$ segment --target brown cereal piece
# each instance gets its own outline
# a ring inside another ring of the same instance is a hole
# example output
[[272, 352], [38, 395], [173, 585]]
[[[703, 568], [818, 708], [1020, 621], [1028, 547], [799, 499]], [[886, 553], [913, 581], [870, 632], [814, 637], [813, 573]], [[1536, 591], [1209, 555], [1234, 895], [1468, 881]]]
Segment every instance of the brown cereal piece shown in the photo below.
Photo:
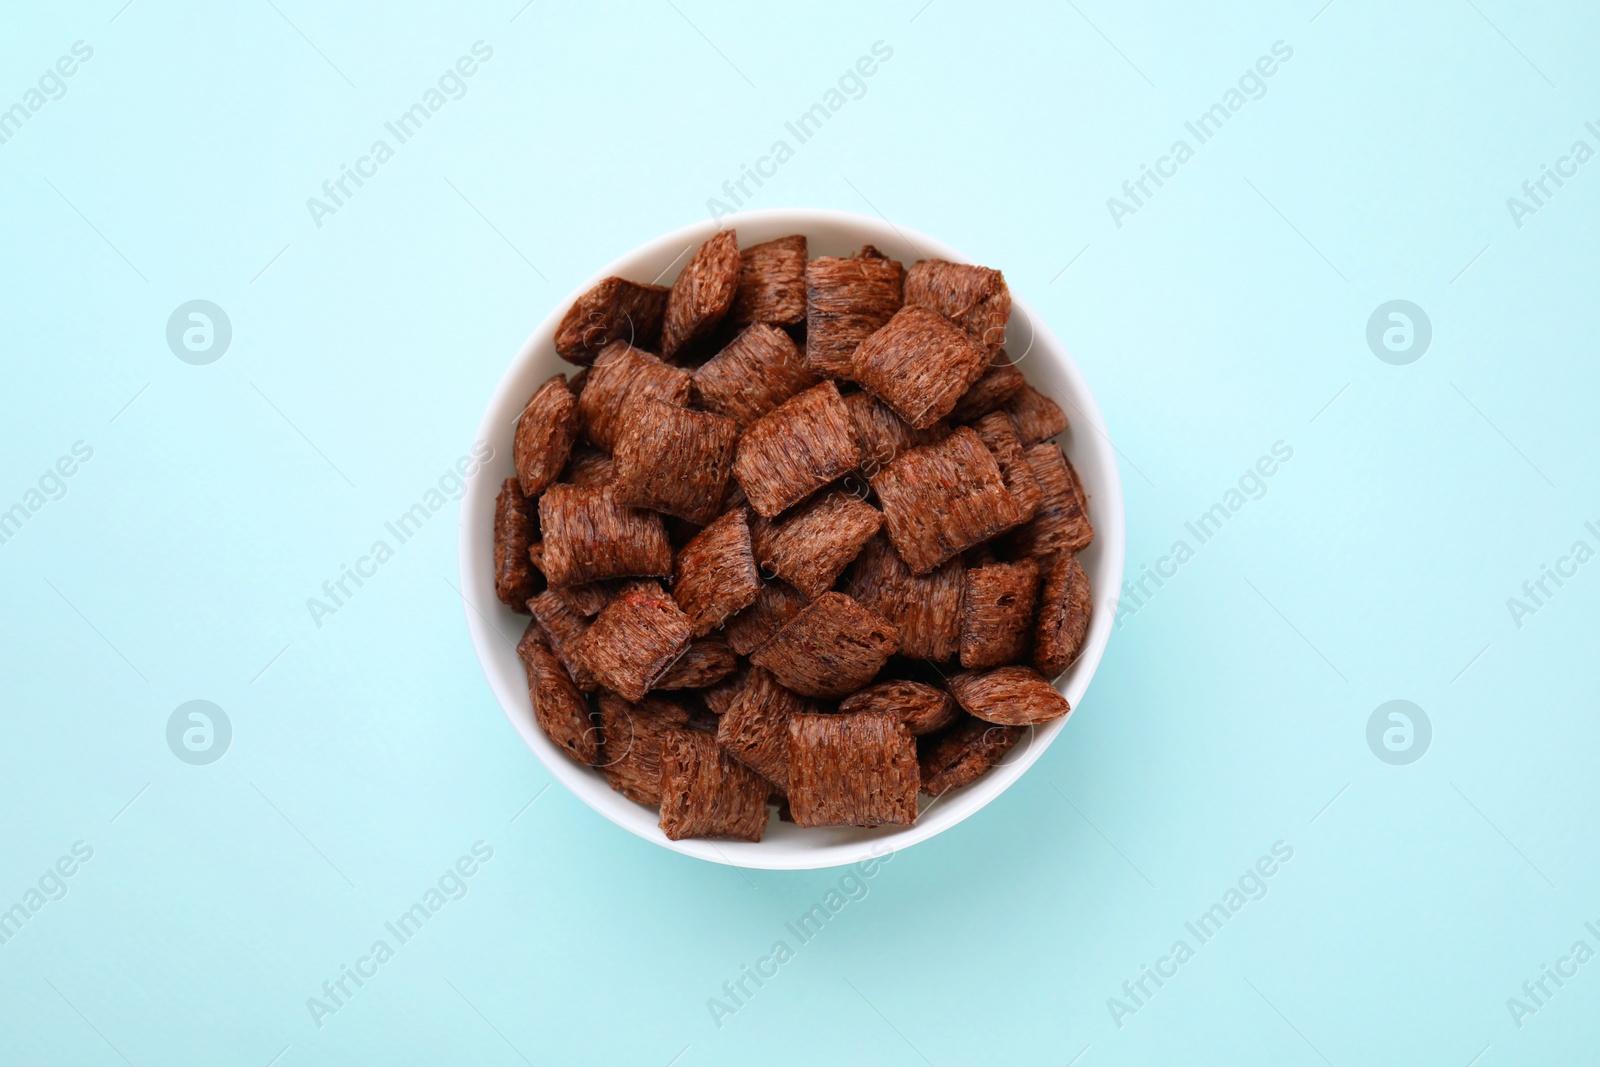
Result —
[[997, 725], [963, 714], [959, 722], [949, 730], [924, 738], [918, 745], [922, 793], [936, 797], [974, 781], [1000, 762], [1025, 735], [1026, 727]]
[[692, 378], [692, 396], [701, 407], [732, 419], [743, 429], [790, 398], [818, 383], [792, 339], [782, 330], [760, 322], [748, 326], [714, 357], [694, 371]]
[[924, 574], [951, 557], [1015, 525], [1019, 519], [1018, 506], [1005, 487], [996, 460], [973, 430], [963, 427], [952, 432], [943, 442], [910, 450], [870, 480], [881, 505], [890, 539], [914, 574]]
[[588, 701], [544, 639], [537, 621], [530, 621], [528, 630], [517, 650], [524, 662], [530, 698], [536, 722], [549, 739], [568, 757], [581, 764], [594, 765], [600, 762], [599, 733], [595, 726]]
[[722, 625], [729, 617], [754, 603], [761, 590], [761, 583], [752, 552], [747, 509], [739, 508], [726, 513], [708, 525], [679, 551], [674, 566], [673, 596], [693, 622], [695, 636], [703, 636]]
[[746, 428], [739, 438], [732, 470], [754, 510], [769, 519], [857, 467], [860, 457], [849, 413], [833, 381], [826, 381], [791, 398]]
[[851, 374], [851, 359], [858, 345], [883, 325], [902, 307], [903, 266], [868, 246], [857, 257], [821, 257], [808, 262], [804, 271], [807, 297], [806, 358], [813, 370], [820, 376], [846, 378]]
[[989, 368], [990, 354], [986, 348], [945, 317], [925, 307], [904, 307], [889, 322], [861, 343], [853, 355], [851, 374], [864, 388], [884, 401], [913, 428], [926, 429], [949, 414], [966, 391]]
[[993, 357], [988, 368], [956, 403], [949, 416], [954, 422], [965, 422], [974, 420], [999, 409], [1027, 383], [1023, 375], [1010, 361], [1003, 349]]
[[579, 369], [568, 382], [569, 389], [575, 397], [581, 394], [588, 380], [589, 368], [586, 366]]
[[706, 524], [718, 515], [725, 493], [739, 431], [737, 424], [723, 416], [692, 410], [646, 397], [628, 406], [616, 443], [613, 491], [617, 503], [663, 511], [693, 523]]
[[907, 272], [904, 283], [904, 299], [907, 306], [917, 305], [927, 307], [946, 317], [991, 351], [998, 351], [1003, 344], [1011, 307], [1011, 297], [1002, 273], [989, 268], [940, 260], [923, 260], [914, 264]]
[[730, 318], [735, 324], [762, 322], [783, 325], [798, 325], [806, 320], [806, 296], [805, 273], [808, 251], [807, 239], [803, 234], [776, 238], [740, 251], [740, 269], [735, 299]]
[[850, 414], [856, 439], [861, 451], [860, 469], [869, 477], [886, 467], [902, 453], [912, 448], [942, 440], [949, 432], [949, 428], [940, 422], [924, 430], [913, 429], [889, 407], [870, 393], [859, 391], [844, 397], [844, 402]]
[[724, 679], [699, 691], [699, 695], [710, 712], [718, 717], [724, 715], [746, 685], [752, 669], [740, 660], [740, 665]]
[[1039, 589], [1039, 567], [1031, 559], [1013, 563], [1000, 563], [966, 570], [960, 642], [960, 663], [964, 668], [975, 669], [994, 667], [1018, 662], [1027, 655]]
[[662, 352], [670, 360], [683, 348], [710, 335], [731, 309], [736, 295], [740, 273], [741, 261], [735, 231], [727, 230], [718, 233], [704, 243], [686, 265], [673, 284], [667, 300], [662, 335]]
[[653, 347], [659, 338], [668, 298], [668, 289], [663, 286], [637, 283], [613, 276], [603, 280], [577, 299], [561, 321], [555, 336], [555, 345], [558, 355], [572, 363], [587, 365], [610, 343], [623, 342], [643, 348]]
[[534, 502], [523, 493], [516, 477], [504, 479], [496, 500], [494, 522], [494, 549], [495, 589], [497, 598], [515, 611], [526, 612], [526, 602], [540, 590], [540, 570], [534, 566], [530, 551], [536, 540], [538, 528]]
[[689, 717], [687, 710], [671, 699], [653, 696], [631, 703], [613, 692], [602, 691], [598, 699], [603, 759], [598, 768], [615, 790], [640, 804], [660, 804], [660, 761], [663, 743], [669, 730], [686, 728]]
[[1045, 573], [1034, 646], [1034, 664], [1043, 676], [1053, 679], [1066, 670], [1080, 653], [1091, 621], [1093, 606], [1089, 579], [1074, 555], [1063, 552], [1053, 557]]
[[580, 690], [590, 693], [598, 688], [598, 683], [572, 653], [572, 646], [587, 629], [590, 623], [559, 590], [547, 590], [528, 601], [528, 607], [557, 658]]
[[738, 664], [735, 655], [722, 635], [711, 635], [693, 640], [682, 654], [655, 683], [653, 688], [660, 690], [700, 689], [714, 685], [733, 673]]
[[869, 683], [899, 646], [899, 633], [891, 622], [842, 593], [827, 592], [812, 601], [750, 657], [752, 663], [770, 670], [781, 685], [805, 696], [832, 698], [845, 696]]
[[557, 374], [544, 383], [531, 397], [518, 419], [513, 444], [514, 465], [523, 493], [529, 497], [537, 497], [550, 484], [556, 480], [567, 461], [578, 432], [577, 399], [571, 392], [563, 375]]
[[660, 828], [669, 839], [700, 838], [724, 838], [749, 841], [760, 841], [768, 819], [768, 783], [760, 775], [729, 757], [713, 738], [704, 733], [671, 728], [664, 734], [660, 756]]
[[1060, 405], [1030, 385], [1025, 384], [1007, 400], [1003, 408], [1011, 420], [1024, 447], [1035, 445], [1065, 431], [1068, 427], [1068, 420]]
[[761, 647], [807, 605], [807, 597], [780, 580], [763, 583], [756, 598], [749, 607], [728, 619], [725, 625], [725, 632], [732, 647], [739, 655], [749, 655]]
[[572, 657], [603, 685], [631, 700], [641, 700], [688, 647], [692, 636], [692, 623], [672, 598], [653, 582], [632, 583], [615, 596], [571, 647]]
[[541, 564], [552, 588], [566, 588], [604, 579], [633, 576], [669, 576], [672, 572], [672, 552], [659, 513], [617, 504], [610, 488], [583, 488], [559, 483], [546, 490], [539, 503], [539, 520], [544, 533]]
[[1036, 513], [1041, 502], [1041, 491], [1009, 418], [1003, 412], [993, 412], [976, 421], [971, 427], [994, 456], [1001, 472], [1003, 483], [1017, 505], [1019, 522], [1028, 520]]
[[614, 477], [614, 464], [610, 455], [593, 447], [581, 444], [574, 447], [561, 480], [576, 486], [590, 488], [608, 485]]
[[812, 704], [781, 685], [769, 671], [752, 666], [745, 685], [719, 719], [717, 741], [740, 761], [758, 771], [781, 791], [788, 788], [788, 722], [794, 715], [817, 709]]
[[1094, 532], [1086, 513], [1087, 501], [1077, 474], [1058, 445], [1046, 442], [1026, 448], [1025, 455], [1041, 491], [1041, 504], [1034, 518], [1013, 533], [1010, 540], [1013, 551], [1020, 556], [1041, 558], [1058, 552], [1077, 553], [1092, 543]]
[[632, 401], [649, 398], [680, 406], [687, 406], [690, 392], [690, 375], [686, 370], [665, 363], [650, 353], [618, 341], [602, 351], [590, 371], [587, 385], [578, 398], [578, 410], [582, 429], [589, 442], [608, 453], [614, 451], [617, 439], [624, 427], [624, 410]]
[[868, 542], [858, 558], [847, 588], [860, 602], [891, 621], [900, 632], [902, 655], [937, 662], [953, 661], [958, 656], [963, 586], [963, 564], [955, 557], [923, 576], [914, 576], [888, 540], [881, 535]]
[[884, 712], [894, 715], [897, 721], [903, 722], [915, 737], [939, 731], [954, 722], [961, 713], [956, 701], [946, 692], [929, 684], [908, 680], [893, 680], [873, 685], [850, 696], [839, 704], [839, 713]]
[[752, 524], [751, 536], [755, 557], [765, 576], [775, 576], [786, 580], [808, 598], [814, 599], [830, 589], [848, 564], [858, 555], [863, 545], [879, 531], [883, 517], [878, 510], [847, 493], [836, 490], [823, 493], [776, 520], [758, 519]]
[[855, 714], [796, 714], [789, 722], [789, 808], [798, 826], [870, 826], [913, 823], [917, 815], [917, 795], [920, 779], [915, 740], [905, 725], [887, 712], [863, 712]]
[[1024, 666], [1006, 666], [986, 671], [964, 671], [948, 678], [948, 689], [966, 711], [984, 721], [1007, 726], [1024, 726], [1042, 723], [1064, 716], [1071, 710], [1068, 701], [1037, 670]]

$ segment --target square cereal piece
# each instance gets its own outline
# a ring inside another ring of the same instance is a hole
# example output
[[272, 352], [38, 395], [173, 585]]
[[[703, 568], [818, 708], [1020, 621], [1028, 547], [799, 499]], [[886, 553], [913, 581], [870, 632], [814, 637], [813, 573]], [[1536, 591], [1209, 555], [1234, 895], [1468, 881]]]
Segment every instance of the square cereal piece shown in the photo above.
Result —
[[861, 453], [860, 470], [869, 478], [885, 468], [902, 453], [914, 447], [934, 443], [948, 436], [949, 428], [940, 422], [924, 430], [913, 429], [888, 406], [868, 392], [860, 391], [844, 397]]
[[1010, 397], [1002, 408], [1009, 416], [1024, 447], [1032, 446], [1064, 432], [1068, 427], [1068, 419], [1059, 404], [1030, 385], [1025, 384]]
[[717, 732], [717, 741], [740, 761], [759, 772], [781, 791], [788, 787], [788, 722], [793, 715], [816, 710], [815, 706], [779, 684], [771, 673], [759, 667], [751, 667], [745, 684], [720, 717]]
[[955, 660], [958, 654], [964, 580], [962, 559], [955, 557], [925, 575], [915, 577], [887, 539], [881, 535], [868, 542], [858, 558], [846, 588], [858, 601], [891, 621], [900, 632], [902, 655], [939, 663]]
[[523, 493], [516, 477], [504, 479], [496, 500], [494, 522], [494, 546], [495, 588], [497, 598], [515, 611], [526, 613], [526, 601], [536, 595], [541, 587], [541, 571], [534, 566], [530, 551], [537, 540], [538, 523], [534, 502]]
[[994, 456], [1000, 469], [1003, 483], [1017, 505], [1019, 522], [1032, 518], [1040, 506], [1042, 493], [1009, 418], [1002, 412], [993, 412], [976, 421], [971, 427]]
[[736, 422], [723, 416], [692, 410], [646, 397], [627, 406], [625, 420], [616, 441], [612, 490], [617, 503], [666, 512], [693, 523], [706, 524], [719, 514], [726, 490], [739, 430]]
[[967, 669], [990, 668], [1019, 662], [1027, 656], [1034, 623], [1039, 587], [1039, 566], [1030, 559], [1014, 563], [999, 563], [966, 570], [960, 644], [960, 664]]
[[1062, 552], [1052, 558], [1046, 571], [1040, 601], [1034, 648], [1034, 664], [1044, 677], [1053, 679], [1065, 671], [1078, 656], [1082, 648], [1092, 616], [1093, 606], [1089, 579], [1074, 555]]
[[536, 722], [549, 739], [567, 756], [580, 764], [593, 765], [601, 762], [598, 730], [594, 722], [588, 701], [549, 646], [545, 642], [538, 623], [530, 620], [529, 628], [517, 650], [525, 665], [530, 698]]
[[779, 238], [743, 249], [740, 254], [740, 270], [735, 300], [729, 318], [738, 325], [760, 322], [782, 325], [798, 325], [806, 319], [805, 271], [808, 254], [807, 238], [802, 234]]
[[971, 783], [999, 763], [1026, 734], [1026, 727], [995, 725], [962, 713], [958, 723], [951, 728], [918, 741], [918, 754], [922, 792], [934, 797]]
[[565, 377], [559, 374], [549, 379], [533, 394], [518, 419], [513, 444], [514, 465], [522, 492], [529, 497], [536, 497], [557, 478], [567, 462], [578, 431], [577, 400], [568, 387]]
[[853, 354], [851, 375], [867, 390], [882, 400], [915, 429], [926, 429], [950, 413], [958, 401], [989, 367], [990, 355], [986, 348], [949, 320], [929, 308], [908, 306], [897, 312], [890, 321], [860, 344]]
[[891, 622], [842, 593], [828, 592], [813, 600], [749, 658], [753, 664], [769, 669], [781, 685], [805, 696], [835, 698], [847, 695], [869, 683], [899, 646], [899, 633]]
[[1015, 525], [1020, 519], [1019, 507], [1005, 487], [996, 460], [973, 430], [963, 427], [952, 432], [943, 442], [910, 450], [870, 480], [885, 516], [889, 538], [913, 574], [924, 574], [945, 561]]
[[726, 513], [708, 525], [679, 551], [674, 566], [673, 596], [693, 622], [695, 636], [703, 636], [721, 626], [731, 616], [754, 603], [761, 590], [761, 582], [753, 556], [746, 508], [737, 508]]
[[950, 413], [951, 420], [957, 422], [970, 422], [999, 409], [1027, 383], [1024, 376], [1010, 360], [1003, 349], [992, 358], [988, 369], [962, 396]]
[[916, 743], [906, 726], [887, 712], [864, 712], [853, 714], [798, 714], [789, 720], [789, 805], [794, 822], [800, 826], [870, 826], [913, 823], [917, 816], [917, 794], [920, 782]]
[[807, 598], [785, 582], [771, 581], [762, 585], [756, 598], [750, 606], [727, 620], [724, 629], [731, 646], [740, 655], [749, 655], [761, 647], [807, 605]]
[[1065, 715], [1071, 710], [1068, 701], [1041, 675], [1029, 666], [1005, 666], [987, 671], [964, 671], [947, 679], [950, 692], [967, 712], [987, 722], [1008, 726], [1028, 726], [1050, 721]]
[[756, 323], [745, 329], [714, 357], [694, 371], [692, 378], [692, 395], [698, 404], [708, 410], [732, 419], [743, 429], [788, 399], [818, 383], [792, 339], [783, 331], [762, 323]]
[[559, 483], [550, 487], [539, 501], [539, 520], [545, 536], [542, 545], [542, 566], [552, 588], [566, 588], [604, 579], [635, 576], [664, 577], [672, 573], [672, 551], [659, 513], [617, 504], [609, 487], [583, 488]]
[[672, 599], [654, 582], [631, 583], [608, 603], [584, 633], [571, 645], [571, 654], [600, 684], [631, 700], [640, 701], [688, 647], [692, 636], [692, 623]]
[[791, 398], [746, 428], [739, 438], [732, 470], [754, 510], [769, 519], [857, 467], [860, 457], [849, 413], [833, 381], [826, 381]]
[[732, 674], [737, 666], [737, 659], [723, 635], [715, 634], [693, 640], [688, 647], [655, 683], [653, 688], [659, 690], [702, 689], [716, 684]]
[[725, 838], [749, 841], [760, 841], [768, 819], [768, 784], [760, 775], [734, 760], [707, 734], [672, 728], [664, 734], [660, 756], [660, 828], [671, 841], [687, 838]]
[[1047, 442], [1027, 447], [1025, 454], [1041, 492], [1040, 506], [1034, 518], [1014, 532], [1010, 539], [1014, 553], [1021, 556], [1040, 558], [1059, 552], [1077, 553], [1092, 543], [1094, 532], [1086, 513], [1086, 497], [1075, 471], [1058, 445]]
[[764, 577], [780, 577], [788, 582], [811, 600], [829, 590], [848, 564], [858, 555], [863, 545], [877, 533], [884, 519], [878, 510], [844, 491], [832, 490], [821, 494], [776, 520], [756, 519], [751, 532], [754, 553]]
[[850, 696], [839, 704], [839, 713], [884, 712], [891, 714], [915, 736], [921, 736], [938, 731], [953, 723], [961, 714], [959, 707], [948, 693], [931, 685], [911, 680], [892, 680], [873, 685]]
[[810, 261], [805, 268], [807, 300], [806, 359], [819, 376], [845, 378], [851, 374], [851, 359], [858, 345], [887, 322], [902, 305], [903, 267], [898, 261], [888, 259], [869, 246], [853, 257], [821, 257]]
[[718, 233], [704, 243], [686, 265], [673, 284], [667, 300], [662, 336], [662, 350], [665, 358], [672, 359], [685, 347], [710, 335], [732, 308], [739, 281], [741, 262], [735, 231], [727, 230]]
[[577, 687], [583, 692], [592, 692], [598, 688], [598, 683], [571, 653], [573, 645], [589, 627], [591, 621], [573, 608], [569, 600], [556, 590], [547, 590], [528, 601], [528, 607], [541, 630], [543, 639], [550, 647]]
[[563, 318], [557, 330], [554, 342], [558, 355], [572, 363], [588, 366], [609, 343], [622, 342], [642, 348], [653, 348], [659, 339], [669, 292], [665, 286], [636, 283], [615, 276], [606, 278], [578, 298]]
[[574, 446], [569, 460], [560, 480], [573, 485], [587, 488], [598, 487], [609, 484], [614, 475], [614, 464], [610, 455], [591, 446], [581, 443]]
[[998, 351], [1003, 344], [1011, 307], [1011, 295], [1001, 272], [989, 268], [940, 260], [923, 260], [914, 264], [906, 274], [904, 285], [904, 304], [928, 307], [951, 320], [991, 351]]
[[686, 728], [689, 718], [687, 710], [671, 699], [653, 696], [637, 702], [630, 702], [612, 692], [602, 691], [598, 698], [603, 760], [598, 768], [614, 789], [635, 802], [654, 805], [660, 803], [660, 761], [663, 743], [669, 730]]
[[623, 410], [635, 399], [650, 398], [681, 406], [687, 406], [690, 392], [690, 374], [683, 369], [666, 364], [654, 355], [618, 341], [599, 354], [589, 373], [587, 384], [578, 398], [578, 409], [582, 431], [590, 443], [607, 452], [612, 452], [623, 427]]

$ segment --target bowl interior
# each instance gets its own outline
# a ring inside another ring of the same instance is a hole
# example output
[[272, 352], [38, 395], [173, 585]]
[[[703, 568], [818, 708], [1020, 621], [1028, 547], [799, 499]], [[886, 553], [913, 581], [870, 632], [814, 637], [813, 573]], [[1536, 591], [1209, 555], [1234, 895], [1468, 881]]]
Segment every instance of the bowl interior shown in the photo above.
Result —
[[[773, 818], [761, 843], [667, 839], [657, 826], [657, 812], [615, 793], [599, 772], [570, 762], [534, 723], [523, 668], [514, 648], [529, 618], [502, 605], [494, 595], [492, 534], [495, 497], [503, 479], [513, 474], [512, 441], [516, 420], [532, 391], [553, 374], [578, 369], [557, 357], [552, 338], [562, 315], [576, 297], [607, 275], [670, 284], [694, 250], [720, 227], [710, 220], [655, 239], [604, 268], [563, 300], [522, 346], [496, 389], [477, 433], [493, 454], [471, 480], [463, 499], [459, 522], [461, 582], [469, 631], [485, 675], [506, 715], [535, 754], [561, 783], [612, 822], [667, 848], [713, 862], [768, 869], [804, 869], [846, 864], [925, 840], [977, 811], [1015, 781], [1060, 733], [1068, 718], [1035, 727], [1001, 764], [970, 785], [934, 800], [921, 796], [922, 815], [909, 827], [802, 829]], [[1082, 654], [1056, 684], [1074, 707], [1081, 701], [1107, 644], [1124, 562], [1123, 504], [1115, 454], [1092, 394], [1062, 344], [1015, 291], [1006, 348], [1035, 387], [1060, 402], [1072, 425], [1060, 439], [1084, 484], [1097, 537], [1079, 558], [1092, 584], [1096, 606]], [[798, 232], [808, 236], [810, 256], [850, 254], [867, 242], [908, 265], [926, 257], [971, 263], [971, 259], [932, 239], [875, 218], [833, 211], [780, 209], [727, 216], [721, 226], [736, 228], [742, 247]]]

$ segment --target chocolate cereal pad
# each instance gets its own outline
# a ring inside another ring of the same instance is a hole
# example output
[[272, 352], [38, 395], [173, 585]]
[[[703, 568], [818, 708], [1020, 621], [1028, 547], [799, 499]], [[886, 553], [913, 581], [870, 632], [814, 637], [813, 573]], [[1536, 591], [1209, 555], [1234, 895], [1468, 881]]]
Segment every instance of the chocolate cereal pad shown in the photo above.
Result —
[[1093, 544], [1092, 505], [1062, 444], [1071, 428], [1059, 403], [1033, 386], [1002, 350], [1012, 299], [1000, 270], [933, 259], [904, 265], [875, 248], [815, 258], [806, 235], [792, 234], [741, 246], [737, 230], [721, 231], [696, 248], [670, 286], [609, 276], [568, 307], [555, 334], [555, 354], [579, 367], [537, 384], [520, 415], [494, 514], [494, 591], [507, 610], [531, 613], [519, 645], [534, 722], [564, 756], [603, 775], [628, 801], [655, 806], [665, 837], [761, 841], [774, 811], [798, 828], [910, 825], [921, 794], [936, 798], [972, 784], [1011, 755], [1030, 729], [1070, 711], [1052, 682], [1080, 656], [1093, 618], [1093, 591], [1077, 553]]

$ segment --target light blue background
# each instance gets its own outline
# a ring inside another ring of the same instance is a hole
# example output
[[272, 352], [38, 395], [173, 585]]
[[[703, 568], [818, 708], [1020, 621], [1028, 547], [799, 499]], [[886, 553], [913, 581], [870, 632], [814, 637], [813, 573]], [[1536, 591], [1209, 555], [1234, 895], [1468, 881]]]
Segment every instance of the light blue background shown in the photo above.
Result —
[[[579, 6], [541, 0], [335, 9], [299, 0], [105, 2], [7, 7], [0, 39], [0, 107], [11, 105], [79, 39], [94, 55], [0, 151], [3, 509], [81, 440], [94, 455], [0, 550], [5, 722], [0, 907], [17, 900], [78, 840], [95, 854], [0, 952], [0, 1060], [31, 1064], [627, 1063], [1482, 1064], [1594, 1061], [1600, 963], [1590, 962], [1519, 1029], [1505, 1003], [1600, 921], [1594, 643], [1600, 564], [1589, 564], [1518, 628], [1505, 602], [1596, 525], [1596, 162], [1516, 227], [1505, 202], [1600, 119], [1593, 6], [1478, 0], [1196, 3], [715, 5], [702, 0]], [[1133, 577], [1280, 439], [1294, 459], [1115, 634], [1090, 694], [1050, 752], [1007, 794], [961, 826], [897, 856], [807, 945], [783, 928], [840, 883], [841, 872], [745, 872], [688, 860], [619, 831], [551, 782], [494, 704], [469, 647], [457, 591], [453, 502], [319, 630], [304, 604], [463, 456], [495, 382], [530, 329], [596, 268], [646, 239], [692, 220], [878, 40], [894, 56], [748, 203], [880, 212], [991, 263], [1051, 322], [1088, 375], [1122, 455]], [[305, 1004], [479, 839], [494, 859], [319, 1030]], [[305, 202], [481, 39], [494, 58], [336, 214], [314, 225]], [[1294, 56], [1139, 212], [1114, 224], [1105, 203], [1280, 40]], [[1254, 900], [1120, 1028], [1106, 1005], [1279, 840], [1294, 854]], [[191, 698], [222, 705], [235, 734], [220, 763], [189, 767], [166, 747], [167, 716]], [[216, 364], [181, 363], [163, 337], [172, 309], [197, 297], [225, 308], [235, 336]], [[1396, 697], [1424, 707], [1435, 735], [1419, 763], [1388, 766], [1367, 748], [1368, 715]], [[1419, 303], [1435, 334], [1420, 362], [1392, 367], [1367, 348], [1367, 316], [1391, 298]], [[796, 956], [720, 1028], [706, 1003], [782, 937]]]

